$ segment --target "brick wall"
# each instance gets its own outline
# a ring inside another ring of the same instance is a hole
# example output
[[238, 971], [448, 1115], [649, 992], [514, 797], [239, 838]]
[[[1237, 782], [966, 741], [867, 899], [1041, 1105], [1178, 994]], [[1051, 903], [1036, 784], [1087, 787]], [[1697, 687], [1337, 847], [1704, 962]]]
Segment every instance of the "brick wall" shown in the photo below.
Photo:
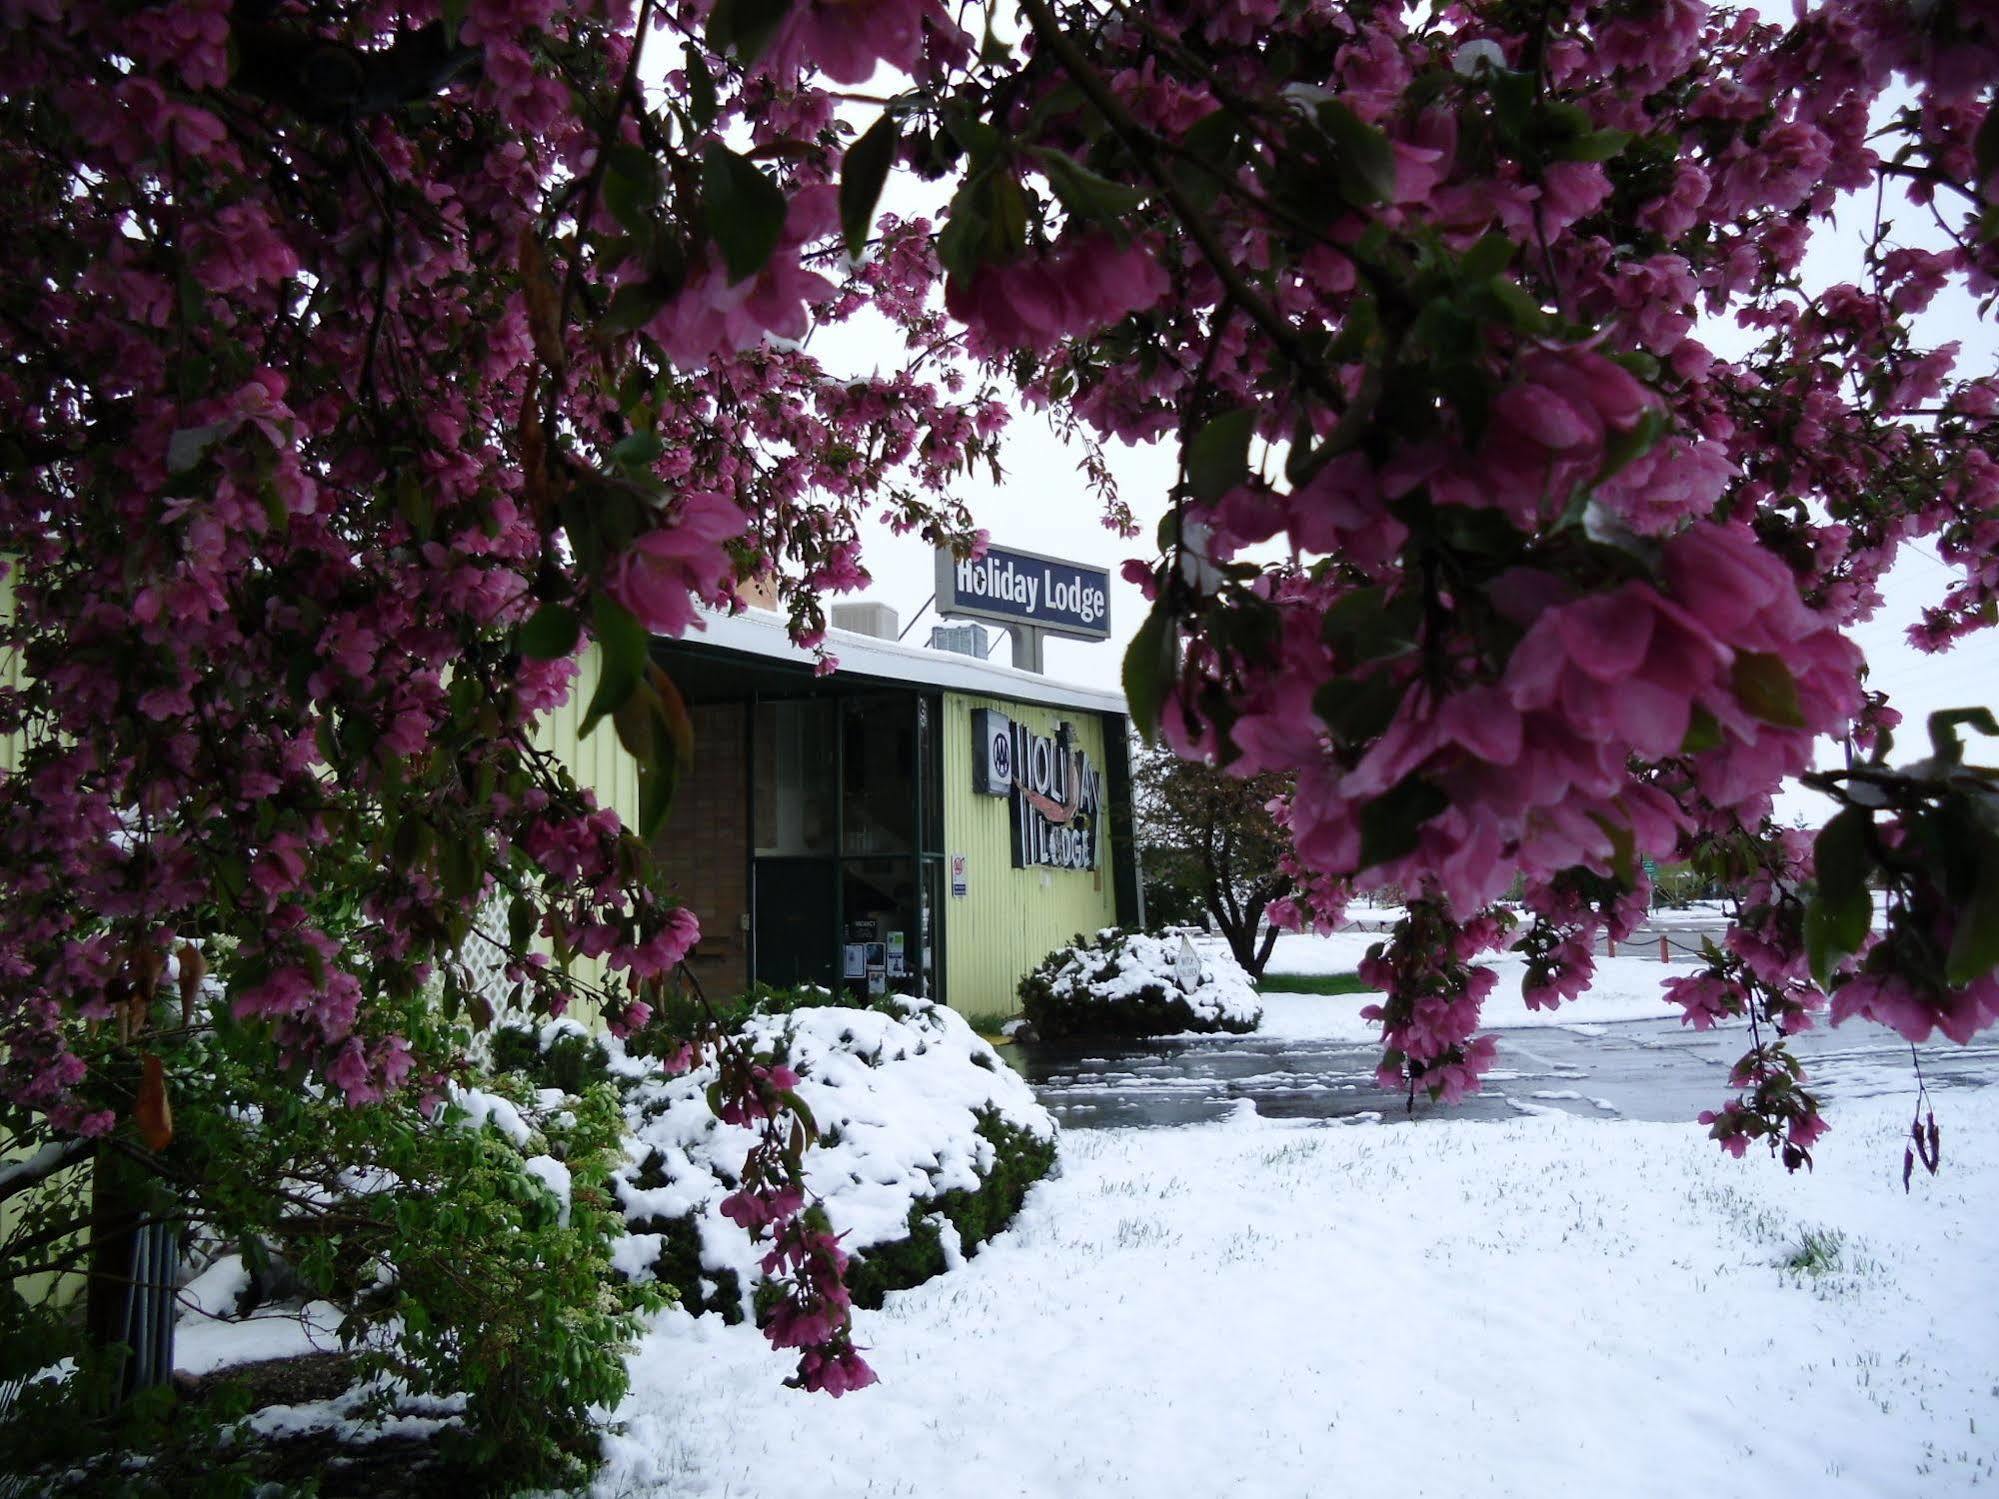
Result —
[[712, 1000], [738, 993], [747, 986], [749, 933], [743, 927], [751, 906], [747, 884], [748, 828], [747, 706], [740, 704], [694, 706], [690, 711], [695, 734], [696, 764], [677, 792], [670, 817], [654, 845], [680, 902], [695, 911], [703, 937], [687, 963]]

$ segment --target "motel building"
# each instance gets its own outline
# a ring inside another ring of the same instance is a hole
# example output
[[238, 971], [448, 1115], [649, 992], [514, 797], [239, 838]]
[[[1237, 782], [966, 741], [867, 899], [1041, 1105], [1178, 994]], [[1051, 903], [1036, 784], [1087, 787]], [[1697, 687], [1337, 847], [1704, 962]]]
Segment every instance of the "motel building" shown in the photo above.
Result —
[[687, 964], [707, 994], [723, 997], [753, 984], [818, 984], [857, 996], [888, 991], [928, 995], [970, 1014], [1013, 1010], [1018, 978], [1077, 933], [1142, 921], [1133, 846], [1126, 707], [1119, 693], [1054, 682], [1039, 674], [1041, 633], [1107, 638], [1109, 575], [1054, 559], [995, 549], [977, 564], [939, 557], [939, 616], [999, 623], [1013, 632], [1015, 666], [986, 658], [997, 636], [980, 623], [949, 622], [904, 642], [893, 610], [878, 604], [835, 605], [825, 647], [839, 669], [819, 677], [812, 654], [791, 644], [783, 616], [766, 608], [706, 618], [704, 630], [655, 644], [655, 655], [687, 699], [698, 752], [655, 845], [680, 900], [698, 915], [703, 937]]

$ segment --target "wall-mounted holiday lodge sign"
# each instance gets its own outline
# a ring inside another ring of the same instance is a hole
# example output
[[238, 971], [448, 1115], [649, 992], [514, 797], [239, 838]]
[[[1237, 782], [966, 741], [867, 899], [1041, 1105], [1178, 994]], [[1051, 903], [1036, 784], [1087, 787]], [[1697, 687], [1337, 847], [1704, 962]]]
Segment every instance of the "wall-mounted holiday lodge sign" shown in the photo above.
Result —
[[1088, 754], [1073, 747], [1070, 725], [1060, 723], [1054, 735], [1040, 735], [995, 709], [972, 711], [974, 790], [980, 794], [1010, 797], [1013, 867], [1046, 866], [1079, 870], [1097, 869], [1103, 773], [1091, 764]]

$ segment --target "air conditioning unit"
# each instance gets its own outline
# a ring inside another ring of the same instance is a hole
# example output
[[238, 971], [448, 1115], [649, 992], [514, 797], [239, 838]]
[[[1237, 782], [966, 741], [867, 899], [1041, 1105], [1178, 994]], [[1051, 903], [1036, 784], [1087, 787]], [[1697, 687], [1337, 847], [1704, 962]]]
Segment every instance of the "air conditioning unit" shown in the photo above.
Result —
[[881, 603], [858, 602], [834, 604], [830, 611], [830, 623], [835, 628], [893, 641], [899, 637], [899, 624], [897, 612], [893, 607]]
[[984, 660], [989, 649], [989, 637], [985, 627], [975, 623], [963, 622], [932, 627], [929, 643], [931, 648], [965, 655]]

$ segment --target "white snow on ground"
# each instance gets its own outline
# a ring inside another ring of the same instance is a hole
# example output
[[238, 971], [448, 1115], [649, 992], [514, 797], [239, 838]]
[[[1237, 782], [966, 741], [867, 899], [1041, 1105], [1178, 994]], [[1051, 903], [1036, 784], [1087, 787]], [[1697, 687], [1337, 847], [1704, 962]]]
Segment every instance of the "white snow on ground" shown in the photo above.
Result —
[[[446, 1397], [412, 1396], [393, 1382], [381, 1379], [359, 1384], [333, 1399], [259, 1408], [247, 1418], [249, 1428], [262, 1436], [283, 1438], [316, 1432], [332, 1432], [348, 1442], [363, 1442], [397, 1438], [429, 1438], [447, 1426], [459, 1425], [468, 1399], [461, 1394]], [[370, 1418], [368, 1408], [371, 1397], [385, 1391], [394, 1402], [394, 1413], [378, 1421]]]
[[[1520, 994], [1526, 959], [1499, 953], [1478, 960], [1498, 971], [1499, 981], [1483, 1007], [1482, 1026], [1486, 1031], [1557, 1026], [1579, 1029], [1606, 1022], [1676, 1018], [1681, 1012], [1663, 1000], [1660, 985], [1666, 978], [1695, 969], [1693, 960], [1663, 964], [1650, 959], [1623, 956], [1596, 958], [1592, 989], [1553, 1010], [1529, 1010]], [[1372, 994], [1329, 996], [1293, 994], [1270, 988], [1263, 994], [1264, 1018], [1258, 1034], [1265, 1037], [1367, 1042], [1378, 1038], [1379, 1026], [1360, 1018], [1360, 1009], [1379, 1000]], [[1378, 934], [1341, 932], [1325, 936], [1288, 934], [1281, 938], [1266, 969], [1266, 982], [1281, 975], [1316, 975], [1352, 972]]]
[[1713, 927], [1726, 924], [1729, 919], [1729, 903], [1723, 901], [1703, 900], [1691, 902], [1685, 908], [1657, 908], [1650, 911], [1646, 918], [1646, 925], [1656, 928], [1667, 927]]
[[[1765, 1158], [1731, 1161], [1695, 1128], [1552, 1116], [1497, 1123], [1330, 1126], [1259, 1120], [1247, 1108], [1221, 1125], [1067, 1134], [1064, 1175], [1036, 1187], [1018, 1223], [968, 1266], [857, 1316], [882, 1384], [836, 1403], [782, 1388], [787, 1363], [750, 1330], [666, 1312], [643, 1342], [597, 1494], [832, 1499], [864, 1495], [980, 1499], [1272, 1499], [1339, 1494], [1667, 1499], [1746, 1493], [1921, 1499], [1989, 1491], [1999, 1480], [1999, 1252], [1990, 1211], [1999, 1170], [1999, 1088], [1942, 1097], [1946, 1167], [1905, 1198], [1899, 1179], [1907, 1101], [1871, 1101], [1840, 1110], [1814, 1175], [1787, 1176]], [[1836, 1271], [1816, 1276], [1782, 1268], [1807, 1229], [1843, 1234]]]
[[184, 1309], [202, 1317], [218, 1318], [231, 1316], [252, 1282], [241, 1255], [232, 1253], [220, 1256], [178, 1291], [178, 1300]]
[[1266, 975], [1315, 975], [1353, 972], [1364, 958], [1370, 946], [1386, 941], [1386, 933], [1377, 931], [1345, 930], [1331, 934], [1285, 933], [1278, 937], [1265, 968]]
[[272, 1359], [339, 1350], [342, 1346], [337, 1332], [344, 1313], [329, 1301], [313, 1301], [302, 1306], [268, 1307], [240, 1320], [210, 1320], [197, 1316], [183, 1316], [175, 1331], [174, 1366], [178, 1373], [196, 1377], [226, 1367]]

